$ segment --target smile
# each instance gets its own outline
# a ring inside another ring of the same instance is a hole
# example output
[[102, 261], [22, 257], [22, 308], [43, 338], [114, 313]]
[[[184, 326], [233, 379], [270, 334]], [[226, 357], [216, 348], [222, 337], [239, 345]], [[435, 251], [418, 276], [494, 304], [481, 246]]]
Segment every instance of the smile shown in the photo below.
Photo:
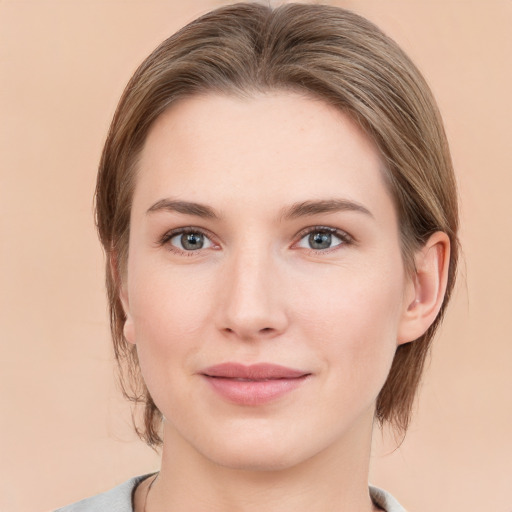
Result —
[[240, 405], [253, 406], [261, 405], [276, 400], [297, 388], [309, 377], [311, 373], [282, 366], [268, 363], [262, 363], [248, 366], [237, 363], [225, 363], [204, 369], [200, 374], [217, 394], [227, 401]]

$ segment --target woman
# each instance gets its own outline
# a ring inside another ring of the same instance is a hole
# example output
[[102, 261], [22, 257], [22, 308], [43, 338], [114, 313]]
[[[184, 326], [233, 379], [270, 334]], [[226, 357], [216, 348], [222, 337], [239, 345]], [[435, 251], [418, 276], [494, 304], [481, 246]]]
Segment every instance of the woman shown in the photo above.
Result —
[[146, 59], [129, 82], [115, 114], [101, 160], [97, 186], [97, 220], [100, 237], [108, 256], [107, 279], [115, 353], [125, 377], [125, 396], [145, 405], [144, 423], [137, 431], [150, 446], [162, 446], [161, 472], [134, 478], [109, 492], [61, 509], [65, 511], [111, 510], [145, 512], [170, 510], [395, 511], [404, 510], [390, 494], [367, 485], [373, 422], [390, 423], [400, 434], [406, 431], [424, 360], [453, 288], [457, 259], [457, 203], [454, 177], [442, 123], [428, 86], [406, 55], [371, 23], [348, 11], [328, 6], [291, 4], [274, 9], [256, 4], [238, 4], [208, 13], [169, 38]]

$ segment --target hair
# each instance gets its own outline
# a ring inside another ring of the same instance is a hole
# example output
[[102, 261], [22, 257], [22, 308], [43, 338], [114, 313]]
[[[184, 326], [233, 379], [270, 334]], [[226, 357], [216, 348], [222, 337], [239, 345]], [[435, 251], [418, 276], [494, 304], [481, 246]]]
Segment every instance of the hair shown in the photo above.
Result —
[[127, 262], [131, 204], [137, 170], [137, 159], [152, 124], [170, 105], [183, 98], [204, 93], [247, 95], [277, 90], [305, 93], [336, 107], [359, 124], [379, 150], [384, 167], [384, 173], [398, 213], [405, 270], [414, 271], [413, 255], [435, 231], [444, 231], [449, 237], [451, 246], [447, 289], [439, 315], [422, 337], [397, 348], [389, 375], [376, 401], [376, 417], [381, 425], [388, 422], [403, 435], [409, 424], [413, 403], [431, 341], [443, 315], [454, 285], [458, 254], [458, 212], [456, 186], [446, 137], [436, 103], [426, 82], [416, 67], [398, 45], [371, 22], [347, 10], [325, 5], [287, 4], [276, 8], [255, 3], [239, 3], [219, 8], [193, 21], [166, 40], [145, 59], [128, 83], [114, 115], [100, 161], [96, 192], [96, 220], [100, 238], [107, 255], [106, 277], [114, 351], [119, 368], [123, 395], [134, 402], [144, 405], [143, 425], [135, 427], [140, 437], [153, 447], [161, 444], [160, 430], [162, 415], [153, 401], [141, 375], [135, 346], [127, 342], [123, 334], [125, 315], [119, 293]]

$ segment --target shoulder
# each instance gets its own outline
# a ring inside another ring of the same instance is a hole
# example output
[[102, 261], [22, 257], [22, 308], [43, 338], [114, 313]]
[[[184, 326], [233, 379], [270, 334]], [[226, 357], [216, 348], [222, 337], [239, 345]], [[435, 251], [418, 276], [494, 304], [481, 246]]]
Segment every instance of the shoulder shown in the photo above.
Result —
[[54, 512], [101, 512], [105, 511], [114, 512], [133, 512], [132, 501], [132, 494], [139, 483], [150, 475], [149, 474], [135, 477], [123, 483], [108, 491], [82, 500], [58, 509]]
[[392, 495], [382, 489], [373, 486], [369, 486], [370, 495], [374, 504], [382, 508], [386, 512], [406, 512], [405, 510]]

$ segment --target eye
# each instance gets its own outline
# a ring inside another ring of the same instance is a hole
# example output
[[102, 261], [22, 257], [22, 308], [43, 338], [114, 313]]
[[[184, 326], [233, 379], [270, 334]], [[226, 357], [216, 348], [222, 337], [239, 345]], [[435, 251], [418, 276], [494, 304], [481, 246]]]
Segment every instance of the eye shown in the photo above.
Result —
[[203, 233], [199, 231], [189, 230], [182, 230], [179, 232], [174, 232], [166, 235], [162, 241], [164, 243], [169, 243], [174, 248], [188, 252], [213, 247], [212, 241]]
[[321, 227], [323, 228], [315, 228], [311, 230], [304, 236], [300, 240], [296, 246], [299, 247], [319, 251], [331, 249], [342, 244], [351, 242], [351, 238], [347, 234], [333, 228]]

